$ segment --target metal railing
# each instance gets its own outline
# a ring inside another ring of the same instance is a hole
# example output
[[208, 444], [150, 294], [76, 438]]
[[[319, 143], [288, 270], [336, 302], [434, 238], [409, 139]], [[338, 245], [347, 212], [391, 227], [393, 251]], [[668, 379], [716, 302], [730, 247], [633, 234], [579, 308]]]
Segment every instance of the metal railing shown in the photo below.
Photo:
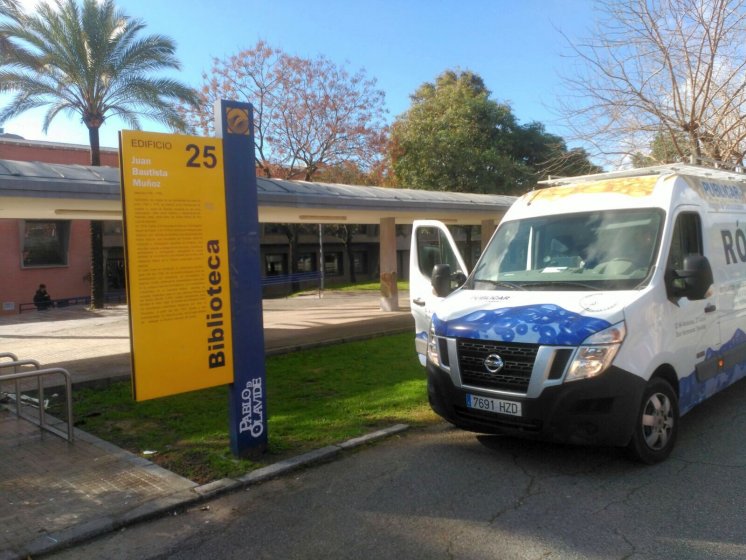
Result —
[[[0, 374], [0, 384], [6, 381], [13, 381], [15, 391], [16, 415], [37, 425], [41, 428], [66, 439], [72, 443], [74, 439], [74, 433], [72, 399], [72, 385], [70, 373], [62, 368], [48, 368], [42, 369], [38, 361], [30, 359], [19, 360], [16, 355], [9, 352], [0, 353], [0, 359], [5, 358], [11, 360], [0, 364], [0, 369], [13, 368], [14, 372], [9, 374]], [[43, 378], [50, 375], [62, 375], [65, 380], [67, 421], [67, 430], [64, 431], [46, 422], [44, 390]], [[38, 420], [22, 412], [22, 399], [19, 386], [20, 379], [37, 379], [38, 415]], [[32, 366], [35, 369], [28, 371], [18, 371], [18, 368]]]
[[[18, 357], [14, 353], [8, 352], [2, 352], [0, 355], [0, 360], [4, 359], [8, 359], [13, 362], [18, 362]], [[18, 380], [14, 380], [14, 386], [15, 394], [18, 395], [19, 393], [19, 389]], [[2, 365], [0, 363], [0, 368]]]
[[307, 282], [321, 279], [321, 273], [317, 271], [313, 272], [303, 272], [290, 274], [266, 276], [262, 278], [262, 285], [266, 286], [299, 282]]

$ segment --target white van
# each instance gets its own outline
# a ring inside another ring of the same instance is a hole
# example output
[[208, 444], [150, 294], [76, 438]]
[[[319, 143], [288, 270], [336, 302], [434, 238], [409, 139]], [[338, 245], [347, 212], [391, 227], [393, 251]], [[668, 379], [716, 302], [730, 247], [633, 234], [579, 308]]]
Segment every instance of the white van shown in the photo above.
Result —
[[459, 428], [486, 433], [500, 433], [575, 443], [626, 446], [634, 457], [649, 464], [666, 459], [675, 444], [680, 415], [746, 375], [746, 174], [682, 164], [661, 166], [561, 180], [520, 197], [506, 213], [470, 275], [446, 226], [436, 221], [415, 221], [410, 258], [410, 302], [416, 325], [416, 347], [422, 364], [427, 366], [429, 400], [434, 411]]

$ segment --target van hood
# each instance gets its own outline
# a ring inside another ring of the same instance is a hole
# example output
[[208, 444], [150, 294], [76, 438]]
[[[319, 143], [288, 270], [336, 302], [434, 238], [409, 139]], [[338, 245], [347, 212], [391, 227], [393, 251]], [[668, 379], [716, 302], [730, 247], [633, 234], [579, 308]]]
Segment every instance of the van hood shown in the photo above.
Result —
[[436, 335], [440, 336], [538, 344], [576, 346], [582, 343], [587, 337], [623, 320], [625, 306], [639, 296], [639, 292], [523, 292], [459, 290], [439, 303], [433, 315], [433, 325]]

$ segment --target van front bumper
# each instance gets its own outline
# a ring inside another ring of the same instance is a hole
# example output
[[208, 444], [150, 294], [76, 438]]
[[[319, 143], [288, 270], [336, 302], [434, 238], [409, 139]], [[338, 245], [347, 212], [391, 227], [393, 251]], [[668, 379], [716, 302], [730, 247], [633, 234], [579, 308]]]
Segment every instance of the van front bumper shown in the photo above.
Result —
[[[454, 385], [449, 374], [432, 364], [427, 363], [429, 402], [434, 411], [446, 420], [460, 428], [474, 432], [503, 434], [577, 444], [624, 446], [629, 442], [632, 436], [646, 383], [642, 378], [613, 366], [597, 377], [544, 388], [537, 398], [529, 398], [503, 395], [468, 387], [459, 388]], [[521, 404], [521, 416], [516, 416], [483, 411], [467, 407], [467, 394], [483, 397], [496, 398]]]

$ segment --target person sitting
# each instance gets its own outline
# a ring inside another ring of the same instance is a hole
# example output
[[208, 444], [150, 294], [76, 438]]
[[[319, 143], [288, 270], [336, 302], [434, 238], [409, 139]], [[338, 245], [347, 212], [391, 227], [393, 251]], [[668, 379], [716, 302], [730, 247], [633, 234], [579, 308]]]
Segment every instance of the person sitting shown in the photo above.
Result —
[[47, 292], [45, 284], [40, 284], [33, 298], [33, 302], [35, 303], [38, 310], [46, 310], [53, 306], [53, 301], [52, 303], [51, 297]]

